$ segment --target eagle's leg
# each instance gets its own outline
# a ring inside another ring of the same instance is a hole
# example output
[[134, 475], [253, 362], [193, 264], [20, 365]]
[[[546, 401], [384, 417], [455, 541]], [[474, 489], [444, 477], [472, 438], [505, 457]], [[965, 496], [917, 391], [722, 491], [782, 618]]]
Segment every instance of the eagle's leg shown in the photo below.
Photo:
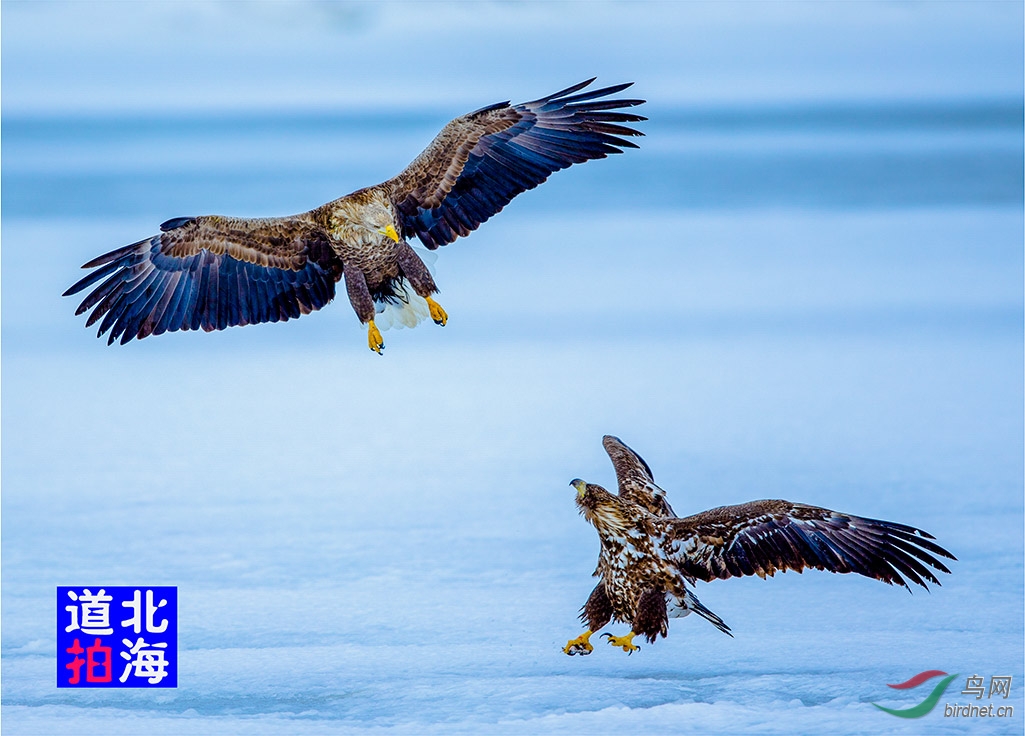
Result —
[[439, 291], [429, 270], [420, 258], [404, 240], [396, 244], [396, 255], [400, 268], [418, 295], [424, 298], [427, 302], [432, 320], [438, 325], [443, 326], [447, 323], [447, 313], [431, 296]]
[[665, 593], [659, 589], [648, 589], [643, 592], [638, 601], [631, 629], [638, 634], [646, 637], [649, 642], [654, 643], [660, 633], [664, 638], [668, 632], [668, 612]]
[[447, 312], [435, 301], [428, 295], [425, 299], [429, 308], [432, 320], [439, 325], [444, 327], [447, 322]]
[[607, 639], [609, 644], [613, 646], [620, 647], [629, 654], [631, 654], [641, 648], [633, 643], [633, 639], [637, 634], [636, 632], [632, 631], [627, 635], [620, 637], [614, 636], [610, 634], [606, 634]]
[[368, 344], [371, 349], [380, 355], [384, 345], [380, 331], [374, 323], [374, 317], [376, 313], [375, 306], [363, 273], [356, 267], [346, 263], [343, 267], [343, 271], [348, 297], [353, 308], [361, 322], [368, 325]]
[[574, 639], [569, 640], [563, 652], [571, 656], [576, 654], [587, 655], [593, 651], [593, 645], [588, 641], [591, 635], [602, 628], [611, 620], [613, 613], [612, 605], [607, 596], [603, 582], [599, 583], [592, 592], [581, 611], [581, 620], [588, 625], [588, 629], [581, 635]]
[[590, 644], [589, 639], [594, 632], [589, 628], [584, 633], [577, 637], [568, 641], [566, 646], [561, 650], [566, 654], [572, 656], [577, 654], [586, 655], [590, 654], [593, 650], [593, 645]]
[[668, 613], [664, 591], [649, 588], [642, 593], [637, 603], [630, 633], [623, 637], [608, 636], [608, 642], [614, 646], [622, 647], [628, 653], [639, 650], [638, 646], [633, 644], [633, 637], [640, 635], [646, 637], [648, 641], [653, 643], [660, 634], [664, 637], [668, 632]]

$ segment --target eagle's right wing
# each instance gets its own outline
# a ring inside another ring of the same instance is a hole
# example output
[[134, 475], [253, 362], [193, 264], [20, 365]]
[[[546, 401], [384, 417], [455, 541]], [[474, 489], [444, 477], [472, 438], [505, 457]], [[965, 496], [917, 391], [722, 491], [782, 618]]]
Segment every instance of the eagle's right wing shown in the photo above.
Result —
[[92, 309], [86, 327], [101, 320], [97, 337], [109, 331], [108, 344], [175, 330], [220, 330], [229, 326], [282, 321], [319, 309], [334, 298], [335, 284], [342, 276], [342, 264], [331, 249], [329, 236], [315, 225], [299, 217], [256, 219], [203, 216], [170, 220], [161, 225], [162, 233], [96, 258], [82, 267], [94, 270], [63, 293], [68, 296], [94, 286], [77, 309], [76, 315]]
[[580, 93], [594, 78], [537, 100], [515, 105], [503, 101], [452, 120], [402, 173], [378, 186], [386, 191], [397, 208], [404, 237], [417, 236], [428, 249], [435, 249], [470, 233], [509, 203], [515, 196], [544, 182], [552, 173], [575, 164], [621, 152], [623, 148], [637, 146], [623, 137], [643, 135], [638, 131], [622, 124], [646, 120], [641, 116], [619, 110], [644, 103], [637, 99], [607, 99], [631, 85], [624, 84]]
[[716, 508], [690, 517], [666, 521], [663, 548], [684, 575], [705, 581], [748, 575], [771, 576], [777, 571], [795, 570], [799, 572], [806, 567], [840, 573], [854, 573], [910, 588], [908, 581], [926, 587], [926, 581], [940, 585], [931, 569], [950, 573], [937, 557], [956, 558], [937, 544], [928, 533], [907, 525], [849, 515], [823, 508], [779, 500], [762, 500], [739, 505]]
[[641, 506], [651, 513], [663, 517], [676, 517], [665, 496], [665, 491], [655, 484], [652, 472], [646, 462], [634, 451], [616, 437], [607, 435], [603, 437], [603, 445], [613, 464], [617, 478], [620, 497]]

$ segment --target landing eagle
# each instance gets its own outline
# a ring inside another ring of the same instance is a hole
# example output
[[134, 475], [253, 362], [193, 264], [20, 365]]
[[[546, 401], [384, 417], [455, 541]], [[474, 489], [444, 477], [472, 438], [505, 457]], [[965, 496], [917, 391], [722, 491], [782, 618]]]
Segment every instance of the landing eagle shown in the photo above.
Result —
[[684, 518], [677, 518], [644, 460], [616, 437], [605, 436], [602, 442], [613, 463], [619, 486], [618, 495], [579, 479], [571, 481], [577, 492], [576, 503], [582, 515], [596, 528], [600, 539], [599, 581], [582, 609], [581, 619], [589, 628], [562, 649], [568, 655], [591, 653], [590, 636], [613, 620], [631, 625], [631, 632], [621, 637], [606, 635], [610, 643], [630, 653], [639, 649], [632, 639], [641, 634], [650, 642], [668, 634], [668, 619], [696, 613], [732, 637], [728, 625], [700, 603], [690, 588], [697, 580], [708, 581], [746, 575], [773, 576], [776, 571], [816, 569], [839, 573], [855, 573], [909, 588], [908, 581], [928, 589], [925, 581], [940, 584], [930, 568], [950, 573], [935, 556], [956, 559], [927, 533], [911, 526], [849, 515], [822, 508], [780, 500], [764, 500], [717, 508]]
[[[441, 326], [448, 320], [445, 310], [432, 298], [439, 291], [428, 268], [406, 240], [415, 237], [431, 251], [469, 234], [519, 194], [542, 183], [556, 170], [638, 146], [624, 138], [643, 134], [623, 123], [641, 122], [646, 118], [620, 110], [643, 104], [643, 99], [608, 99], [631, 83], [582, 92], [592, 79], [540, 99], [516, 105], [500, 102], [452, 120], [403, 172], [381, 184], [359, 190], [313, 210], [289, 217], [248, 219], [210, 215], [169, 219], [160, 226], [161, 233], [103, 255], [82, 266], [93, 271], [64, 292], [66, 297], [92, 287], [75, 314], [91, 310], [85, 326], [99, 322], [98, 338], [109, 331], [108, 344], [179, 330], [220, 330], [230, 326], [285, 321], [321, 308], [335, 297], [335, 284], [344, 278], [347, 296], [360, 321], [368, 326], [368, 347], [380, 354], [384, 345], [380, 330], [393, 322], [412, 327], [428, 316]], [[374, 321], [383, 312], [381, 327]]]

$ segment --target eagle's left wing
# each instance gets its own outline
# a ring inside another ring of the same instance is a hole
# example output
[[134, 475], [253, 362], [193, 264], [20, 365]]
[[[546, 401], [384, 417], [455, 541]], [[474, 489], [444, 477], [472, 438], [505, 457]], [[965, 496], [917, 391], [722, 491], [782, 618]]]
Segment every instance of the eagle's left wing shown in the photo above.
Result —
[[342, 264], [333, 251], [327, 232], [301, 217], [251, 219], [201, 216], [169, 220], [161, 225], [162, 233], [103, 255], [82, 266], [93, 270], [65, 292], [65, 297], [90, 289], [75, 314], [92, 310], [85, 326], [99, 322], [98, 337], [110, 330], [108, 344], [179, 330], [222, 330], [229, 326], [284, 321], [318, 309], [333, 300], [336, 282], [342, 277]]
[[401, 174], [379, 186], [387, 192], [398, 211], [404, 237], [416, 235], [426, 247], [433, 250], [471, 232], [510, 202], [515, 196], [544, 182], [550, 174], [571, 165], [621, 152], [623, 147], [638, 147], [620, 136], [637, 136], [643, 134], [620, 123], [644, 121], [642, 116], [615, 110], [644, 103], [636, 99], [601, 99], [630, 87], [627, 83], [573, 95], [595, 80], [591, 79], [538, 100], [516, 105], [502, 102], [454, 119], [444, 127], [434, 140]]
[[670, 517], [676, 516], [665, 497], [665, 491], [655, 484], [652, 472], [646, 462], [640, 456], [617, 437], [606, 435], [603, 439], [603, 445], [611, 460], [616, 473], [620, 497], [641, 506], [657, 516]]
[[721, 507], [679, 520], [666, 520], [666, 534], [662, 547], [684, 575], [706, 581], [746, 575], [772, 576], [776, 571], [802, 570], [806, 567], [840, 573], [854, 572], [892, 584], [896, 583], [910, 588], [906, 580], [928, 588], [925, 581], [940, 584], [929, 567], [945, 573], [950, 572], [935, 556], [957, 559], [933, 541], [928, 533], [906, 525], [848, 515], [826, 509], [778, 500], [764, 500], [733, 506]]

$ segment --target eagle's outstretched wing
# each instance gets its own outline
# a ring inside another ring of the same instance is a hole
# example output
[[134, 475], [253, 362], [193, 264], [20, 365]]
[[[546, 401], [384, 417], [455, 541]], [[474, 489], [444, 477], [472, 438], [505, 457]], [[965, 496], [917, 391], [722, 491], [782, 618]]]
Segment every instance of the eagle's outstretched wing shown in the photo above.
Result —
[[638, 147], [623, 137], [643, 134], [620, 123], [644, 121], [643, 116], [615, 111], [644, 103], [636, 99], [601, 99], [630, 87], [627, 83], [573, 95], [595, 80], [591, 79], [536, 101], [511, 106], [508, 102], [494, 104], [450, 121], [424, 151], [398, 176], [382, 184], [398, 211], [404, 236], [416, 235], [427, 248], [435, 249], [471, 232], [510, 202], [515, 196], [544, 182], [551, 173], [581, 162], [622, 152], [621, 147]]
[[98, 257], [82, 267], [95, 270], [64, 292], [67, 297], [97, 284], [78, 307], [76, 315], [92, 309], [87, 326], [101, 320], [98, 337], [109, 331], [108, 345], [120, 338], [122, 345], [135, 338], [177, 330], [219, 330], [229, 326], [282, 321], [319, 309], [334, 298], [336, 280], [341, 279], [341, 264], [332, 251], [327, 234], [313, 224], [300, 218], [249, 219], [206, 216], [170, 220], [161, 225], [162, 233]]
[[652, 472], [646, 462], [640, 456], [617, 437], [606, 435], [602, 439], [603, 445], [611, 460], [616, 473], [620, 497], [644, 508], [650, 513], [664, 517], [676, 517], [666, 498], [665, 491], [655, 484]]
[[826, 509], [778, 500], [763, 500], [740, 505], [721, 507], [678, 520], [666, 520], [666, 535], [663, 546], [669, 557], [686, 576], [706, 581], [746, 575], [772, 576], [776, 571], [801, 570], [806, 567], [841, 573], [854, 572], [892, 584], [897, 583], [910, 589], [909, 581], [927, 588], [926, 581], [940, 585], [930, 568], [946, 573], [950, 572], [935, 556], [957, 559], [933, 541], [928, 533], [906, 525], [848, 515]]

